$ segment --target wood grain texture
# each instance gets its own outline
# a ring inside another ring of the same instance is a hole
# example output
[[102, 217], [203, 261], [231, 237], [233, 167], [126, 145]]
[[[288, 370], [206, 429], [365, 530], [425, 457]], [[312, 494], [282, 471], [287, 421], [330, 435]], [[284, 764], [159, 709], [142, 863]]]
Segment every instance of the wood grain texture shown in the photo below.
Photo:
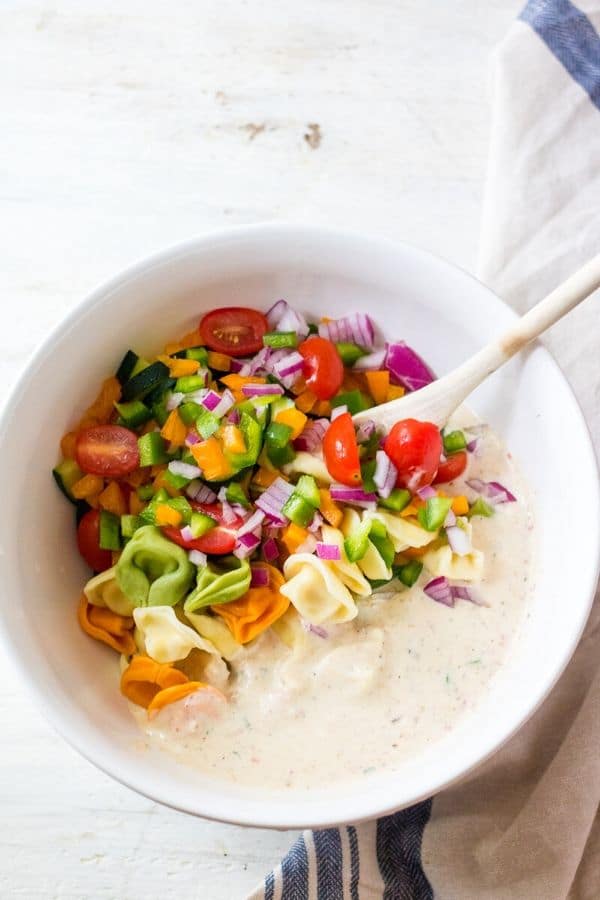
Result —
[[[362, 228], [421, 244], [471, 269], [474, 265], [488, 134], [487, 57], [520, 7], [518, 0], [427, 2], [415, 0], [316, 0], [251, 3], [243, 0], [55, 2], [1, 0], [0, 5], [0, 102], [3, 137], [0, 152], [0, 185], [3, 215], [3, 263], [0, 278], [0, 385], [3, 398], [37, 342], [86, 292], [129, 262], [176, 240], [228, 224], [271, 219], [290, 219]], [[53, 733], [23, 691], [8, 661], [2, 658], [0, 777], [4, 828], [0, 832], [0, 896], [14, 898], [153, 898], [176, 896], [221, 900], [241, 898], [289, 846], [291, 835], [229, 827], [197, 820], [157, 806], [115, 783], [78, 756]]]

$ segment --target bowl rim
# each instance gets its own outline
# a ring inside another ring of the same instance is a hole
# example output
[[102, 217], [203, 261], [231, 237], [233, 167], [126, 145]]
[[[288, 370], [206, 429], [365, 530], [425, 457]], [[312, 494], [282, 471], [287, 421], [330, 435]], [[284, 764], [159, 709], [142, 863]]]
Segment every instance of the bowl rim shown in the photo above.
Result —
[[[390, 252], [402, 248], [425, 264], [461, 274], [475, 283], [489, 302], [501, 306], [515, 321], [519, 318], [515, 311], [491, 289], [469, 272], [440, 256], [410, 243], [351, 229], [286, 221], [270, 221], [219, 228], [179, 241], [140, 258], [92, 290], [61, 318], [27, 359], [0, 412], [0, 434], [14, 410], [20, 393], [36, 367], [51, 349], [55, 339], [105, 296], [150, 272], [154, 267], [173, 262], [195, 250], [233, 241], [242, 237], [255, 237], [267, 240], [281, 236], [356, 242]], [[559, 680], [577, 647], [592, 609], [600, 567], [600, 485], [597, 461], [590, 432], [579, 402], [559, 364], [543, 344], [536, 342], [532, 346], [539, 348], [562, 380], [581, 429], [580, 453], [584, 455], [596, 477], [585, 502], [594, 507], [590, 520], [594, 527], [593, 543], [597, 549], [594, 561], [588, 565], [580, 592], [588, 599], [581, 607], [579, 620], [569, 642], [555, 661], [552, 676], [538, 693], [529, 709], [518, 717], [508, 732], [468, 765], [440, 779], [432, 776], [431, 786], [401, 805], [391, 802], [386, 808], [369, 800], [368, 794], [362, 794], [356, 805], [361, 808], [350, 821], [357, 823], [374, 819], [422, 801], [462, 780], [504, 746], [536, 712]], [[339, 818], [317, 815], [314, 820], [294, 820], [292, 809], [285, 819], [280, 812], [257, 815], [222, 815], [215, 809], [201, 809], [201, 803], [177, 803], [168, 797], [168, 790], [152, 790], [144, 778], [122, 773], [103, 760], [75, 722], [47, 702], [47, 693], [36, 680], [30, 678], [25, 663], [18, 654], [0, 604], [0, 642], [22, 679], [25, 688], [53, 729], [87, 760], [120, 783], [153, 801], [173, 809], [210, 820], [251, 827], [286, 829], [333, 827], [342, 824]], [[10, 564], [0, 560], [0, 568]]]

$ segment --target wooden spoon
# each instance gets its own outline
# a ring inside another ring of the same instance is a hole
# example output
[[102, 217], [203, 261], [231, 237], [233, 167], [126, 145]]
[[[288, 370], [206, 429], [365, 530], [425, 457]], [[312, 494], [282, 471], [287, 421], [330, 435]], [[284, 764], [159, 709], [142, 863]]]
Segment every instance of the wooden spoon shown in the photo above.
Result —
[[600, 287], [600, 253], [568, 278], [522, 317], [519, 321], [500, 337], [487, 345], [453, 371], [419, 390], [400, 398], [355, 414], [353, 418], [356, 423], [367, 420], [373, 421], [387, 431], [399, 420], [409, 418], [432, 422], [441, 428], [456, 409], [480, 383], [529, 343]]

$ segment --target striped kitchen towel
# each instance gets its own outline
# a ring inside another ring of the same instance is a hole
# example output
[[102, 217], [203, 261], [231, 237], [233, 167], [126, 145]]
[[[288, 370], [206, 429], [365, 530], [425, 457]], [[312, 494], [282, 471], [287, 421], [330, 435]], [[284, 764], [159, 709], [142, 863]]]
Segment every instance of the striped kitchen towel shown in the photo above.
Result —
[[[598, 597], [585, 634], [569, 667], [541, 709], [508, 745], [460, 784], [425, 802], [372, 823], [304, 833], [277, 867], [252, 894], [252, 900], [506, 900], [595, 900], [600, 897], [600, 618]], [[493, 115], [489, 168], [484, 204], [479, 266], [481, 278], [522, 313], [600, 249], [600, 0], [530, 0], [494, 55], [492, 67]], [[599, 379], [600, 319], [597, 302], [585, 304], [554, 329], [547, 341], [569, 378], [584, 409], [596, 446], [600, 447], [600, 398]]]

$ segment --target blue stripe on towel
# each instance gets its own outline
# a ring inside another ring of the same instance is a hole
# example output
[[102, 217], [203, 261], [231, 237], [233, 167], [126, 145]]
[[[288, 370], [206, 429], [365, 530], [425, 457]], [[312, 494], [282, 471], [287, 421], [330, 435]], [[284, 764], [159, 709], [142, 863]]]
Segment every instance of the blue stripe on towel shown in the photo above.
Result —
[[338, 828], [314, 832], [313, 836], [317, 868], [317, 900], [343, 900], [342, 855], [342, 849], [341, 836]]
[[519, 17], [531, 26], [569, 73], [585, 90], [594, 104], [600, 109], [600, 36], [588, 18], [569, 0], [529, 0]]
[[274, 872], [272, 871], [265, 877], [264, 896], [264, 900], [273, 900], [274, 895], [275, 879]]
[[358, 839], [355, 826], [347, 826], [347, 831], [350, 848], [350, 882], [349, 887], [351, 900], [360, 900], [358, 891], [359, 875], [360, 875], [359, 862]]
[[308, 900], [309, 860], [304, 837], [300, 836], [286, 855], [281, 863], [282, 875], [282, 897], [286, 900]]
[[433, 891], [424, 873], [421, 863], [421, 846], [424, 829], [431, 815], [432, 800], [428, 800], [377, 821], [376, 850], [379, 869], [384, 882], [383, 900], [433, 900]]

